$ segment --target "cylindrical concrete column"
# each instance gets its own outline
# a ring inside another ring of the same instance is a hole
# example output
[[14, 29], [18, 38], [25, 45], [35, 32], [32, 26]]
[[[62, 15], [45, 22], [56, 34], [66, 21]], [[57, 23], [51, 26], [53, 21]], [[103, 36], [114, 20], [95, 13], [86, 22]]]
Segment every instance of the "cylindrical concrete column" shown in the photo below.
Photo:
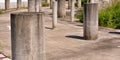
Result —
[[71, 9], [71, 0], [68, 0], [68, 9]]
[[35, 12], [39, 12], [40, 10], [40, 9], [41, 5], [40, 7], [41, 1], [39, 0], [35, 0]]
[[43, 11], [42, 10], [42, 0], [40, 0], [39, 3], [39, 12]]
[[81, 8], [81, 0], [77, 0], [77, 7], [80, 8]]
[[95, 3], [95, 0], [91, 0], [91, 3]]
[[54, 8], [53, 7], [53, 1], [56, 1], [54, 0], [50, 0], [50, 9]]
[[17, 0], [17, 9], [20, 9], [22, 5], [22, 0]]
[[35, 0], [28, 0], [28, 12], [35, 12]]
[[52, 22], [53, 20], [52, 24], [53, 28], [55, 28], [57, 24], [57, 2], [55, 1], [53, 1], [52, 5], [53, 3], [53, 10], [52, 11], [53, 15], [53, 19]]
[[22, 13], [12, 13], [11, 16], [11, 33], [12, 49], [12, 60], [45, 60], [45, 51], [44, 47], [45, 49], [44, 44], [44, 26], [43, 13], [33, 13], [35, 12], [31, 13], [32, 12], [28, 13], [30, 12], [24, 12]]
[[45, 0], [46, 3], [50, 3], [50, 0]]
[[75, 0], [71, 0], [71, 6], [72, 4], [71, 9], [71, 15], [70, 19], [71, 17], [71, 22], [75, 21], [74, 20], [75, 10], [75, 4], [74, 6]]
[[89, 3], [95, 3], [95, 1], [93, 0], [89, 0]]
[[8, 10], [10, 7], [10, 0], [5, 0], [5, 10]]
[[63, 18], [66, 16], [66, 0], [58, 0], [58, 17]]
[[84, 21], [83, 19], [84, 25], [84, 38], [87, 40], [92, 40], [97, 39], [98, 35], [98, 4], [96, 3], [88, 3], [84, 5]]

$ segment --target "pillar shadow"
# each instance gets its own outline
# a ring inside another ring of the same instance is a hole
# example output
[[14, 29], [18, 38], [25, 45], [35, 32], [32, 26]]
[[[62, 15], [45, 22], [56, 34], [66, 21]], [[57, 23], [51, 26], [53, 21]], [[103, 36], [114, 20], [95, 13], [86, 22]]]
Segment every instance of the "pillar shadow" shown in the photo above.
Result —
[[108, 33], [115, 34], [120, 34], [120, 32], [110, 32]]
[[70, 36], [64, 36], [68, 38], [79, 39], [84, 40], [84, 37], [80, 36], [72, 35], [68, 35]]
[[82, 27], [84, 25], [75, 25], [77, 26], [81, 26]]
[[45, 27], [45, 29], [51, 29], [51, 30], [55, 28], [49, 27]]

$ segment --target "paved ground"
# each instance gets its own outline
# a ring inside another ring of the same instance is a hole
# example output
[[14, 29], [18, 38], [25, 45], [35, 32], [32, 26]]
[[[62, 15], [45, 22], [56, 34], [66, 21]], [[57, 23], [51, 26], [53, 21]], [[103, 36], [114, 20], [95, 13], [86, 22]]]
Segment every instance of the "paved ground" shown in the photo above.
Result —
[[[69, 21], [69, 17], [63, 19], [59, 19], [59, 22], [56, 29], [51, 29], [52, 26], [50, 25], [52, 24], [51, 20], [52, 15], [51, 14], [51, 10], [48, 8], [43, 8], [44, 11], [46, 11], [45, 14], [45, 25], [46, 29], [45, 29], [46, 51], [46, 56], [47, 60], [120, 60], [120, 30], [117, 30], [105, 28], [100, 28], [99, 31], [99, 38], [96, 40], [84, 40], [83, 37], [83, 29], [82, 24], [78, 23], [70, 23]], [[10, 32], [9, 28], [10, 22], [10, 13], [8, 13], [0, 15], [0, 52], [1, 52], [8, 56], [11, 56], [10, 39]], [[22, 11], [24, 10], [20, 10], [18, 11]]]

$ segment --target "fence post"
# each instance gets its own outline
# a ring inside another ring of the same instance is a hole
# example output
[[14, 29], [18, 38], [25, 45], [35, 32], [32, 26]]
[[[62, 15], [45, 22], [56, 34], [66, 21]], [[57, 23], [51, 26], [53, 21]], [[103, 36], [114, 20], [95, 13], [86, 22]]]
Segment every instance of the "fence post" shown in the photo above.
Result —
[[52, 9], [53, 15], [53, 19], [52, 22], [53, 20], [52, 24], [53, 28], [55, 28], [57, 24], [57, 2], [55, 1], [53, 1], [52, 5], [53, 3], [53, 11]]
[[12, 60], [45, 60], [44, 43], [44, 26], [43, 13], [33, 13], [23, 12], [21, 13], [12, 13], [11, 16], [11, 32], [12, 48]]
[[84, 5], [84, 22], [83, 20], [84, 24], [84, 38], [87, 40], [93, 40], [97, 39], [98, 35], [98, 4], [96, 3], [88, 3]]

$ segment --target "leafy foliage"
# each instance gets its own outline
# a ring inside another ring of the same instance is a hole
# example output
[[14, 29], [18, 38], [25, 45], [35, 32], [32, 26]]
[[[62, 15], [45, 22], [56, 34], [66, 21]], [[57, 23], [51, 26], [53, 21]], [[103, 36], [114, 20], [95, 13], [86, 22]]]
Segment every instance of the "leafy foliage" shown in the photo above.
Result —
[[101, 26], [113, 28], [120, 29], [120, 2], [116, 2], [110, 6], [108, 6], [108, 7], [104, 9], [99, 12], [99, 25]]
[[87, 3], [87, 0], [81, 0], [82, 4], [83, 7], [84, 3]]
[[[109, 6], [108, 6], [105, 8], [99, 11], [99, 25], [104, 27], [108, 27], [118, 29], [120, 29], [120, 1], [117, 1], [115, 2]], [[84, 13], [80, 14], [76, 17], [78, 18], [80, 22], [83, 22], [83, 14]]]

